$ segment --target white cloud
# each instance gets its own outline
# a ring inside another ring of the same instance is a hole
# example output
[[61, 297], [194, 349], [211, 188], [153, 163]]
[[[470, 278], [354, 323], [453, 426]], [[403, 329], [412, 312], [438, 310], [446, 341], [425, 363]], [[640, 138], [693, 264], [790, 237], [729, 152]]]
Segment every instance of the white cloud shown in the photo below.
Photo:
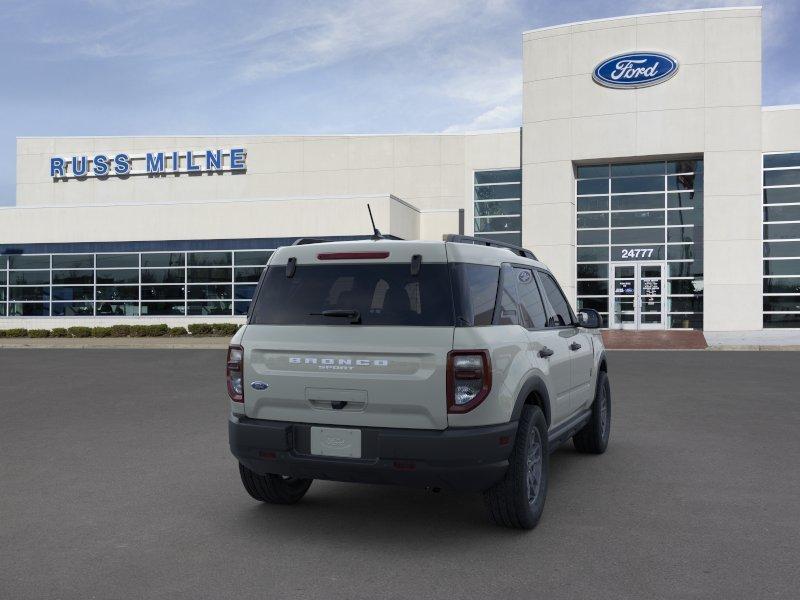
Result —
[[521, 107], [519, 103], [498, 105], [480, 114], [470, 121], [466, 123], [454, 124], [444, 129], [445, 133], [499, 129], [521, 126]]

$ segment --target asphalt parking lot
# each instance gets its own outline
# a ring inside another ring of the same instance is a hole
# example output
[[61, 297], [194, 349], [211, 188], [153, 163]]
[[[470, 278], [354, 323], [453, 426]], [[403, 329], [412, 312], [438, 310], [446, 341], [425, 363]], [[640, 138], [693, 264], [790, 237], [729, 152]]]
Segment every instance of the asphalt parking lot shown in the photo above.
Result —
[[800, 354], [793, 352], [614, 352], [609, 356], [614, 405], [610, 450], [601, 457], [583, 457], [567, 446], [552, 455], [551, 482], [544, 518], [536, 530], [525, 533], [495, 528], [486, 521], [480, 497], [388, 487], [315, 482], [305, 500], [295, 507], [262, 506], [245, 495], [227, 445], [224, 351], [160, 350], [0, 350], [0, 598], [327, 598], [797, 598], [800, 593]]

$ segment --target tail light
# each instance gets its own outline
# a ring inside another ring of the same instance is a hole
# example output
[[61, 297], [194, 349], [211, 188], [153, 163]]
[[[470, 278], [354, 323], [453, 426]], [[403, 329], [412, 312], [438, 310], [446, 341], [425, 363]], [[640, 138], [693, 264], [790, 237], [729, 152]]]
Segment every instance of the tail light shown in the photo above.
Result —
[[488, 350], [455, 350], [448, 353], [447, 378], [447, 404], [449, 413], [465, 413], [470, 411], [480, 404], [488, 395], [491, 388], [491, 365]]
[[233, 345], [228, 347], [226, 371], [227, 387], [230, 399], [235, 402], [244, 402], [243, 393], [243, 357], [244, 351], [242, 347]]

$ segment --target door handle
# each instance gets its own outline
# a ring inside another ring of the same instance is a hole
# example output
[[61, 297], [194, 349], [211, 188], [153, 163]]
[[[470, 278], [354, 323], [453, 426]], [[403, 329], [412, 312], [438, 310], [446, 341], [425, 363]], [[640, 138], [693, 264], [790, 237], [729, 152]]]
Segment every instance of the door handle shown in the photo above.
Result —
[[555, 352], [553, 350], [546, 347], [543, 347], [538, 353], [540, 357], [545, 358], [552, 356]]
[[570, 350], [575, 351], [579, 350], [582, 347], [581, 344], [577, 343], [578, 342], [574, 342], [569, 346]]

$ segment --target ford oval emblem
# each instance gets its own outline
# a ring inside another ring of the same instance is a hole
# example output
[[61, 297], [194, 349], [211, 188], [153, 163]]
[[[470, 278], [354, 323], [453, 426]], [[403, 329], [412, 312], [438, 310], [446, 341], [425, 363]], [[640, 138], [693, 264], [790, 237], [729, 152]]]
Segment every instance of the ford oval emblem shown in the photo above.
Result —
[[638, 88], [650, 86], [663, 82], [675, 75], [678, 69], [678, 62], [673, 58], [663, 53], [647, 52], [635, 52], [618, 55], [608, 59], [601, 63], [595, 68], [592, 76], [595, 82], [603, 86], [611, 88]]
[[269, 386], [270, 385], [262, 381], [254, 381], [251, 383], [251, 387], [256, 390], [266, 390]]

